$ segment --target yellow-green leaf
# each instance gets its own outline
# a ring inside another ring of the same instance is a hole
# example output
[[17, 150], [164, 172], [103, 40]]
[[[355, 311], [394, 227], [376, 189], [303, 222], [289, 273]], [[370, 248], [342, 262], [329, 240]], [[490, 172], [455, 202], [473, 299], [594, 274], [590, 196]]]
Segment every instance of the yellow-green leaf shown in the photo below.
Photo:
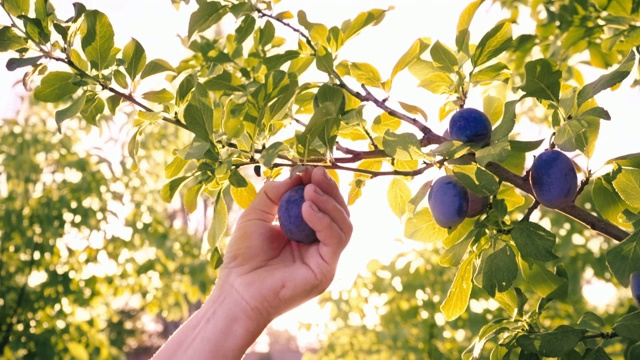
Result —
[[190, 214], [194, 212], [197, 208], [198, 200], [201, 193], [203, 189], [204, 183], [198, 183], [190, 188], [185, 192], [184, 203], [185, 210]]
[[381, 87], [381, 77], [379, 72], [376, 68], [371, 65], [367, 63], [357, 62], [349, 63], [349, 67], [352, 78], [353, 77], [359, 82], [364, 85], [368, 86], [377, 87]]
[[441, 310], [448, 321], [454, 320], [464, 313], [468, 305], [473, 284], [472, 285], [473, 265], [474, 256], [470, 256], [461, 263], [446, 298], [441, 306]]
[[406, 221], [404, 231], [404, 236], [409, 239], [426, 242], [437, 242], [447, 238], [447, 229], [438, 226], [435, 221], [429, 208], [422, 208]]
[[623, 169], [613, 182], [613, 185], [623, 200], [633, 207], [640, 208], [640, 169]]
[[395, 176], [391, 181], [387, 192], [387, 196], [388, 202], [392, 210], [397, 217], [400, 218], [406, 213], [408, 203], [411, 198], [411, 191], [405, 181]]
[[211, 248], [214, 248], [217, 244], [219, 240], [223, 237], [226, 232], [227, 227], [228, 223], [228, 214], [226, 204], [221, 192], [219, 192], [215, 202], [213, 216], [207, 238], [209, 244]]
[[231, 194], [234, 200], [241, 208], [245, 209], [252, 203], [256, 196], [257, 192], [254, 186], [251, 182], [247, 182], [247, 186], [242, 187], [238, 187], [232, 186], [231, 189]]

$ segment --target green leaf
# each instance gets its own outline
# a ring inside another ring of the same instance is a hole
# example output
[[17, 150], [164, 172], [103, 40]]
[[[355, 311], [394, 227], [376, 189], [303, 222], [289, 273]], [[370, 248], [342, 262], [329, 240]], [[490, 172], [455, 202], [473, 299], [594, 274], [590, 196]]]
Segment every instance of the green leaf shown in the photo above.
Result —
[[456, 32], [456, 40], [455, 40], [458, 51], [469, 55], [469, 51], [470, 33], [469, 28], [472, 20], [478, 8], [483, 2], [485, 0], [477, 0], [468, 4], [465, 8], [461, 13], [459, 17]]
[[603, 319], [598, 315], [592, 312], [585, 312], [579, 320], [577, 324], [582, 328], [586, 330], [597, 331], [601, 331], [605, 327], [605, 323]]
[[[594, 349], [590, 351], [588, 348], [585, 352], [584, 357], [581, 357], [582, 360], [611, 360], [611, 357], [609, 357], [604, 349], [600, 346], [599, 346]], [[633, 357], [629, 357], [629, 359], [633, 359]]]
[[447, 235], [447, 230], [437, 225], [434, 220], [430, 210], [427, 208], [423, 208], [417, 212], [405, 222], [404, 235], [406, 238], [418, 241], [427, 242], [437, 242], [443, 240]]
[[80, 113], [85, 120], [92, 125], [97, 126], [97, 118], [103, 114], [105, 108], [105, 104], [104, 100], [95, 94], [90, 94], [92, 95], [88, 95], [83, 108]]
[[138, 167], [137, 155], [139, 151], [140, 144], [139, 141], [139, 136], [144, 126], [139, 126], [132, 136], [128, 143], [128, 153], [131, 158], [133, 162], [131, 167], [133, 171], [137, 171]]
[[629, 286], [630, 276], [633, 272], [640, 270], [640, 230], [637, 230], [623, 241], [609, 249], [606, 254], [606, 258], [607, 264], [612, 273], [622, 286]]
[[411, 191], [405, 181], [398, 177], [394, 177], [391, 181], [387, 193], [387, 199], [391, 209], [398, 218], [402, 218], [407, 210], [407, 204], [411, 198]]
[[7, 26], [2, 26], [0, 29], [0, 52], [4, 52], [21, 48], [26, 46], [27, 44], [26, 40], [17, 34], [11, 27]]
[[61, 123], [66, 120], [71, 118], [79, 114], [83, 107], [85, 103], [86, 99], [86, 93], [82, 93], [81, 95], [71, 102], [71, 103], [68, 107], [59, 110], [55, 112], [55, 120], [58, 126], [59, 131], [61, 128]]
[[516, 119], [516, 107], [519, 101], [520, 100], [512, 100], [506, 102], [504, 106], [503, 117], [499, 124], [493, 129], [491, 137], [491, 143], [499, 142], [503, 140], [509, 136], [515, 125]]
[[571, 351], [582, 339], [587, 330], [578, 329], [565, 325], [561, 325], [552, 331], [532, 334], [524, 334], [517, 338], [516, 343], [525, 350], [529, 352], [539, 354], [548, 357], [559, 357]]
[[216, 270], [222, 265], [223, 261], [223, 256], [218, 246], [216, 246], [212, 251], [210, 257], [209, 262], [211, 266], [214, 270]]
[[174, 179], [165, 184], [161, 189], [160, 194], [163, 201], [167, 203], [170, 203], [175, 195], [175, 194], [186, 181], [192, 177], [190, 176], [183, 176]]
[[161, 90], [154, 91], [150, 91], [143, 94], [142, 93], [142, 98], [149, 101], [157, 103], [166, 103], [172, 101], [174, 98], [174, 94], [171, 92], [165, 89], [161, 89]]
[[589, 158], [593, 155], [593, 153], [600, 128], [600, 120], [593, 118], [575, 118], [564, 123], [558, 130], [554, 140], [558, 148], [566, 152], [571, 152], [576, 150], [580, 151]]
[[522, 257], [525, 261], [536, 260], [545, 262], [555, 260], [559, 258], [552, 252], [556, 242], [556, 235], [538, 224], [530, 222], [516, 222], [511, 231], [511, 236]]
[[334, 65], [333, 61], [334, 61], [332, 53], [324, 46], [323, 46], [318, 49], [316, 56], [316, 65], [319, 71], [331, 74], [334, 70]]
[[284, 143], [280, 142], [275, 142], [271, 144], [262, 152], [259, 160], [261, 164], [267, 168], [271, 168], [271, 167], [277, 158], [280, 153], [289, 149]]
[[115, 69], [112, 74], [113, 78], [117, 85], [121, 87], [122, 89], [126, 89], [130, 86], [128, 82], [127, 77], [124, 72], [123, 72], [119, 69]]
[[541, 139], [539, 140], [526, 141], [516, 140], [509, 140], [510, 148], [512, 151], [517, 152], [525, 153], [533, 151], [539, 148], [546, 139]]
[[21, 15], [28, 15], [30, 8], [30, 0], [4, 0], [2, 4], [6, 11], [14, 17], [17, 17]]
[[453, 175], [463, 184], [466, 189], [479, 195], [488, 196], [493, 196], [498, 192], [499, 188], [498, 179], [492, 174], [486, 170], [474, 164], [470, 165], [455, 165], [452, 169]]
[[515, 254], [511, 248], [507, 244], [500, 249], [492, 253], [483, 260], [482, 269], [482, 287], [491, 297], [495, 297], [496, 291], [503, 292], [509, 289], [515, 280], [518, 274], [518, 267]]
[[601, 177], [595, 178], [591, 193], [596, 209], [601, 216], [617, 225], [627, 227], [630, 225], [623, 222], [620, 217], [626, 206], [620, 195], [615, 189], [612, 183], [613, 179], [610, 173]]
[[388, 91], [391, 89], [391, 85], [397, 74], [401, 71], [409, 66], [418, 59], [420, 55], [428, 49], [430, 45], [430, 39], [425, 37], [415, 40], [410, 47], [400, 58], [397, 62], [392, 70], [389, 80], [385, 84], [385, 90]]
[[8, 71], [13, 71], [19, 68], [30, 66], [34, 66], [38, 64], [43, 57], [44, 56], [35, 56], [33, 57], [15, 58], [11, 58], [7, 60], [6, 67]]
[[566, 280], [558, 276], [543, 266], [534, 261], [528, 263], [520, 262], [521, 272], [524, 278], [531, 286], [536, 293], [542, 297], [546, 297], [560, 287], [566, 283]]
[[296, 136], [297, 144], [298, 142], [297, 153], [306, 159], [312, 148], [313, 142], [318, 139], [324, 144], [327, 150], [332, 148], [335, 142], [339, 128], [340, 123], [340, 119], [337, 115], [336, 108], [332, 102], [325, 102], [316, 110], [302, 133]]
[[101, 71], [110, 67], [115, 63], [115, 57], [113, 53], [114, 47], [114, 30], [107, 16], [96, 10], [87, 10], [84, 15], [84, 25], [81, 32], [82, 36], [81, 45], [87, 59], [95, 70]]
[[447, 296], [441, 306], [441, 310], [445, 317], [449, 321], [454, 320], [464, 313], [468, 305], [472, 288], [473, 264], [474, 256], [470, 256], [463, 261], [459, 267]]
[[593, 82], [587, 84], [578, 92], [577, 103], [578, 108], [588, 100], [594, 97], [595, 95], [604, 90], [612, 87], [618, 84], [628, 77], [635, 64], [635, 52], [631, 51], [625, 59], [616, 69], [609, 73], [601, 76]]
[[31, 18], [23, 14], [20, 18], [24, 25], [25, 30], [27, 37], [38, 44], [43, 45], [49, 42], [51, 34], [49, 28], [44, 26], [42, 20], [38, 19]]
[[633, 154], [628, 154], [614, 158], [608, 161], [607, 160], [607, 164], [615, 163], [622, 167], [628, 167], [633, 168], [640, 169], [640, 153], [631, 153]]
[[204, 182], [199, 182], [190, 188], [185, 192], [184, 201], [184, 206], [185, 210], [188, 214], [192, 214], [197, 208], [198, 200], [202, 191], [204, 186]]
[[479, 66], [493, 59], [509, 48], [513, 40], [512, 37], [512, 30], [511, 23], [507, 21], [498, 24], [483, 36], [475, 49], [474, 53], [471, 58], [474, 68]]
[[618, 174], [613, 182], [614, 187], [623, 200], [631, 206], [636, 208], [640, 208], [640, 169], [627, 169], [623, 168], [619, 174]]
[[216, 246], [219, 241], [225, 234], [227, 229], [228, 223], [228, 213], [226, 203], [222, 195], [222, 191], [220, 191], [217, 196], [215, 201], [212, 221], [208, 232], [207, 239], [211, 248], [217, 247]]
[[188, 28], [188, 34], [187, 38], [190, 39], [196, 33], [205, 31], [216, 24], [229, 12], [229, 8], [216, 1], [212, 1], [210, 2], [201, 2], [197, 10], [193, 12], [190, 18]]
[[176, 71], [173, 66], [172, 66], [166, 61], [162, 59], [153, 59], [147, 63], [142, 71], [141, 75], [141, 79], [160, 73], [165, 72], [174, 72]]
[[436, 65], [445, 70], [452, 73], [458, 68], [458, 62], [456, 54], [452, 53], [454, 52], [439, 41], [436, 41], [433, 45], [430, 50], [430, 54], [433, 61]]
[[234, 40], [236, 44], [241, 44], [251, 35], [255, 28], [256, 20], [254, 16], [250, 15], [245, 15], [240, 24], [235, 31], [235, 36]]
[[212, 131], [214, 117], [213, 102], [206, 88], [202, 84], [197, 83], [191, 95], [191, 97], [184, 111], [184, 120], [189, 130], [202, 139], [208, 140]]
[[424, 154], [422, 153], [419, 140], [415, 134], [411, 133], [397, 133], [387, 130], [384, 135], [382, 141], [385, 153], [394, 158], [400, 160], [416, 160], [422, 158]]
[[542, 58], [536, 60], [530, 61], [525, 64], [525, 81], [520, 89], [526, 93], [520, 98], [534, 97], [539, 100], [548, 100], [557, 103], [559, 102], [560, 84], [562, 73], [558, 68], [556, 64], [550, 60]]
[[509, 142], [504, 140], [502, 141], [493, 143], [489, 146], [476, 151], [476, 160], [479, 165], [484, 166], [489, 162], [495, 162], [499, 163], [505, 160], [509, 155], [510, 151]]
[[55, 71], [49, 73], [42, 78], [40, 85], [35, 89], [34, 94], [35, 99], [45, 102], [57, 102], [69, 96], [74, 94], [78, 91], [79, 87], [73, 84], [72, 81], [75, 77], [75, 75], [68, 72]]
[[634, 342], [640, 341], [640, 332], [637, 330], [640, 329], [640, 311], [638, 311], [628, 314], [619, 319], [614, 325], [612, 329], [614, 331], [621, 337], [629, 339]]
[[132, 80], [136, 78], [144, 68], [146, 64], [146, 53], [142, 45], [135, 39], [131, 39], [125, 46], [122, 53], [122, 58], [126, 61], [125, 70], [129, 76]]

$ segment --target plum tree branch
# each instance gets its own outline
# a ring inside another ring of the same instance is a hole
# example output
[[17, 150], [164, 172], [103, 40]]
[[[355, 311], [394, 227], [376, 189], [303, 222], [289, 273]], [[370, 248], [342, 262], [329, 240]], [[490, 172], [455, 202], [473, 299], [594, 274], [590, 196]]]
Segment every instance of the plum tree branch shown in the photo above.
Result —
[[[447, 139], [435, 133], [427, 126], [415, 118], [402, 113], [388, 106], [386, 100], [378, 99], [364, 84], [360, 84], [364, 93], [358, 92], [349, 86], [335, 70], [331, 68], [330, 75], [336, 79], [340, 87], [362, 102], [369, 102], [388, 114], [401, 120], [417, 128], [423, 135], [420, 142], [423, 147], [433, 144], [442, 144]], [[618, 241], [624, 240], [629, 234], [615, 225], [571, 203], [556, 210], [582, 223], [591, 229]], [[484, 167], [503, 181], [510, 183], [526, 193], [534, 195], [527, 180], [496, 163], [490, 162]], [[256, 8], [255, 10], [262, 16], [270, 18], [300, 35], [316, 54], [317, 50], [310, 37], [303, 32], [285, 21]], [[361, 153], [336, 146], [338, 150], [350, 156], [341, 160], [347, 162], [355, 162], [360, 160], [365, 156], [374, 156], [382, 155], [379, 150]], [[334, 164], [333, 168], [352, 171], [353, 169]], [[379, 175], [392, 175], [398, 172], [383, 173], [375, 172]], [[531, 215], [525, 214], [525, 218]], [[529, 211], [533, 212], [534, 208]]]
[[[417, 119], [407, 115], [388, 106], [385, 101], [380, 100], [369, 91], [365, 86], [361, 84], [364, 93], [359, 92], [350, 87], [334, 69], [331, 69], [330, 75], [337, 80], [339, 86], [353, 96], [362, 102], [369, 102], [388, 114], [401, 120], [417, 128], [422, 134], [421, 145], [424, 146], [443, 142], [445, 139], [441, 136], [437, 134], [427, 126]], [[255, 11], [261, 16], [269, 18], [284, 26], [298, 34], [303, 38], [314, 54], [317, 54], [317, 49], [309, 37], [304, 32], [285, 21], [265, 12], [255, 7]]]
[[[556, 209], [558, 211], [582, 223], [591, 229], [609, 237], [617, 241], [621, 241], [628, 237], [630, 234], [611, 223], [585, 210], [574, 204], [570, 204]], [[500, 179], [509, 183], [521, 190], [529, 194], [534, 195], [529, 183], [526, 179], [510, 171], [499, 164], [490, 161], [484, 168], [495, 175]]]

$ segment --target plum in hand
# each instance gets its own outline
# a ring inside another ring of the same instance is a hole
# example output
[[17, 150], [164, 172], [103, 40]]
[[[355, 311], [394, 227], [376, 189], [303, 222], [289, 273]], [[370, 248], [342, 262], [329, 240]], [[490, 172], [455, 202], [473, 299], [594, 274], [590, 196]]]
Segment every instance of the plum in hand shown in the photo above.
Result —
[[316, 232], [304, 221], [302, 214], [302, 206], [304, 202], [304, 185], [299, 185], [291, 189], [284, 194], [279, 203], [277, 211], [279, 224], [281, 229], [288, 239], [301, 243], [311, 243], [317, 240]]

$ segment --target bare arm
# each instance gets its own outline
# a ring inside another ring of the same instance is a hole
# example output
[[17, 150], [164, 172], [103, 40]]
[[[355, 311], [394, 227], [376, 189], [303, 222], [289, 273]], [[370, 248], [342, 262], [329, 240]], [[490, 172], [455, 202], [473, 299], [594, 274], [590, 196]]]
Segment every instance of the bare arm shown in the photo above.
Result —
[[[333, 279], [339, 257], [350, 239], [352, 228], [347, 207], [335, 183], [321, 167], [305, 171], [302, 175], [283, 181], [266, 183], [252, 204], [240, 217], [232, 235], [216, 286], [201, 308], [184, 324], [176, 332], [154, 357], [154, 359], [240, 359], [249, 347], [271, 321], [281, 314], [322, 293]], [[305, 190], [305, 202], [303, 206], [303, 218], [316, 232], [319, 241], [311, 244], [300, 244], [287, 239], [278, 226], [273, 224], [276, 214], [278, 201], [286, 191], [301, 183], [308, 184]]]

